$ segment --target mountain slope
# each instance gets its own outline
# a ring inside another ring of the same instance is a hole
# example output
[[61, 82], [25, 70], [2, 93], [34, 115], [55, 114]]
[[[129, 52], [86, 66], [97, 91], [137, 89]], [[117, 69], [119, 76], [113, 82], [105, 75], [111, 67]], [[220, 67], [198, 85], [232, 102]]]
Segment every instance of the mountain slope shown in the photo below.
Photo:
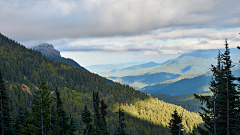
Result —
[[[182, 79], [182, 76], [178, 78], [171, 80], [166, 81], [159, 84], [154, 85], [150, 86], [146, 86], [140, 90], [149, 94], [164, 94], [174, 96], [188, 94], [198, 93], [207, 92], [209, 91], [209, 87], [210, 81], [212, 77], [211, 73], [207, 73], [207, 74], [186, 75]], [[236, 77], [240, 76], [240, 67], [234, 67], [232, 72], [235, 77]], [[184, 79], [185, 78], [187, 79]]]
[[[44, 56], [38, 51], [32, 50], [27, 48], [4, 36], [0, 34], [0, 69], [5, 79], [9, 84], [10, 89], [15, 85], [20, 86], [18, 89], [21, 89], [21, 85], [25, 83], [29, 88], [29, 92], [35, 89], [38, 85], [38, 81], [42, 79], [47, 82], [50, 90], [53, 91], [57, 87], [60, 91], [64, 91], [65, 87], [71, 90], [76, 92], [71, 94], [83, 93], [81, 97], [77, 96], [74, 100], [71, 98], [75, 95], [67, 96], [73, 100], [72, 102], [65, 102], [64, 104], [69, 112], [68, 114], [73, 116], [74, 121], [76, 124], [79, 135], [82, 131], [83, 124], [81, 118], [81, 112], [84, 108], [81, 105], [86, 103], [86, 101], [91, 101], [87, 104], [89, 108], [92, 108], [91, 98], [89, 100], [89, 94], [91, 96], [92, 91], [95, 90], [99, 92], [100, 99], [109, 99], [108, 105], [111, 107], [116, 103], [120, 103], [125, 102], [131, 103], [138, 100], [144, 100], [150, 97], [146, 94], [135, 90], [131, 87], [117, 83], [107, 84], [106, 79], [92, 73], [86, 72], [76, 67], [67, 64], [62, 62], [58, 62], [48, 58]], [[10, 94], [12, 97], [15, 105], [12, 105], [12, 110], [17, 110], [18, 104], [24, 101], [15, 100], [14, 99], [23, 96], [21, 95], [14, 95]], [[117, 125], [116, 121], [118, 117], [114, 118], [111, 122]], [[28, 102], [22, 107], [27, 109]], [[82, 102], [76, 102], [77, 100]], [[15, 101], [19, 101], [16, 104]], [[25, 99], [28, 101], [30, 99]], [[112, 130], [114, 130], [114, 126]]]
[[[182, 75], [178, 74], [175, 74], [162, 72], [160, 73], [151, 74], [147, 74], [136, 76], [126, 76], [118, 78], [116, 77], [110, 77], [108, 78], [115, 80], [113, 81], [124, 83], [122, 84], [127, 84], [131, 85], [137, 82], [138, 83], [145, 84], [147, 86], [152, 84], [156, 84], [160, 82], [166, 81], [166, 80], [178, 78], [178, 77]], [[141, 88], [140, 86], [136, 86], [136, 88], [140, 89]]]
[[[226, 49], [211, 49], [207, 50], [195, 50], [189, 53], [185, 53], [178, 57], [179, 58], [181, 58], [186, 56], [199, 57], [205, 59], [212, 59], [216, 58], [217, 55], [219, 51], [222, 52], [226, 51], [224, 50]], [[239, 50], [236, 48], [230, 48], [231, 56], [234, 60], [235, 58], [240, 56], [239, 54]], [[238, 62], [238, 59], [237, 61], [233, 60], [234, 62]]]
[[[180, 75], [191, 74], [199, 74], [209, 72], [209, 68], [211, 67], [211, 63], [215, 63], [215, 59], [204, 59], [199, 57], [185, 56], [184, 57], [171, 60], [170, 60], [164, 64], [153, 67], [147, 68], [140, 68], [136, 70], [123, 70], [113, 73], [112, 72], [112, 76], [108, 77], [118, 82], [128, 84], [136, 88], [140, 89], [144, 87], [144, 86], [148, 86], [156, 84], [179, 77]], [[137, 83], [140, 85], [132, 85]], [[148, 78], [151, 77], [151, 79]]]
[[[199, 93], [205, 92], [208, 91], [208, 87], [211, 79], [211, 76], [203, 75], [190, 79], [183, 79], [181, 80], [168, 85], [163, 88], [159, 85], [163, 85], [164, 84], [159, 84], [154, 86], [146, 87], [144, 91], [142, 92], [147, 92], [147, 90], [152, 90], [152, 92], [154, 88], [155, 92], [151, 94], [165, 94], [173, 96], [186, 94]], [[163, 89], [158, 89], [161, 88]]]
[[134, 70], [142, 68], [148, 68], [157, 66], [160, 65], [154, 62], [150, 62], [148, 63], [141, 64], [139, 65], [134, 65], [136, 66], [128, 67], [120, 70]]
[[58, 50], [54, 49], [54, 46], [50, 44], [44, 43], [42, 44], [41, 44], [37, 46], [32, 48], [34, 50], [40, 51], [42, 54], [50, 58], [50, 59], [54, 59], [56, 61], [67, 63], [67, 64], [72, 65], [79, 68], [84, 71], [88, 71], [89, 72], [88, 70], [78, 64], [78, 63], [71, 59], [67, 58], [61, 57], [60, 52]]
[[[181, 106], [185, 109], [192, 112], [196, 112], [201, 111], [200, 107], [199, 107], [201, 102], [199, 100], [195, 99], [193, 94], [189, 94], [174, 96], [167, 95], [165, 94], [158, 94], [154, 95], [150, 95], [154, 98], [158, 98], [158, 100], [161, 100], [167, 103], [175, 104], [176, 105]], [[204, 93], [198, 93], [198, 95], [210, 95], [211, 93], [212, 92], [208, 92]]]
[[[134, 66], [127, 68], [122, 69], [115, 72], [108, 72], [103, 75], [107, 76], [115, 81], [126, 84], [128, 84], [133, 87], [137, 89], [141, 90], [145, 87], [149, 86], [149, 87], [156, 84], [162, 83], [166, 81], [170, 81], [173, 79], [178, 79], [176, 78], [169, 77], [167, 76], [159, 75], [163, 73], [173, 74], [177, 75], [181, 75], [182, 76], [177, 78], [181, 79], [185, 79], [186, 74], [187, 75], [204, 74], [211, 71], [209, 70], [212, 64], [216, 64], [216, 60], [215, 58], [217, 55], [219, 51], [218, 49], [212, 49], [208, 50], [196, 50], [192, 52], [183, 54], [177, 58], [175, 59], [169, 60], [161, 64], [153, 63], [148, 63]], [[236, 48], [232, 48], [230, 49], [231, 53], [231, 59], [233, 60], [233, 64], [237, 67], [239, 67], [240, 65], [238, 62], [240, 57], [239, 52]], [[219, 49], [222, 53], [225, 49]], [[152, 76], [150, 80], [149, 77], [149, 76]], [[159, 77], [163, 78], [159, 80]], [[147, 83], [146, 80], [149, 80]], [[144, 65], [149, 65], [147, 66]]]
[[[92, 91], [94, 90], [99, 92], [99, 98], [104, 99], [109, 107], [107, 120], [109, 125], [109, 130], [113, 133], [116, 131], [118, 123], [118, 118], [116, 113], [116, 109], [119, 109], [119, 105], [124, 108], [123, 104], [135, 104], [140, 101], [144, 102], [150, 98], [147, 94], [137, 91], [131, 87], [117, 83], [107, 84], [105, 79], [95, 74], [84, 71], [78, 68], [62, 62], [58, 62], [43, 56], [40, 52], [30, 49], [28, 49], [12, 40], [0, 34], [0, 69], [7, 83], [10, 92], [9, 95], [11, 99], [11, 107], [13, 118], [20, 104], [24, 108], [29, 108], [29, 103], [31, 96], [31, 91], [37, 88], [38, 82], [41, 78], [46, 81], [51, 91], [57, 87], [61, 93], [64, 109], [69, 116], [71, 114], [77, 128], [77, 134], [82, 134], [83, 123], [81, 116], [85, 103], [89, 107], [90, 111], [93, 110], [92, 103]], [[170, 135], [167, 128], [160, 124], [156, 125], [149, 121], [144, 120], [134, 116], [130, 115], [131, 112], [126, 111], [126, 118], [125, 122], [130, 125], [126, 130], [135, 135], [154, 134], [163, 134]], [[170, 106], [170, 105], [162, 102], [161, 104], [165, 106]], [[194, 121], [195, 118], [190, 118], [190, 121]], [[164, 121], [168, 121], [169, 117], [164, 119]], [[188, 125], [189, 129], [194, 125]], [[22, 89], [26, 89], [25, 93]], [[143, 130], [147, 127], [147, 130]], [[151, 115], [149, 115], [150, 119]]]

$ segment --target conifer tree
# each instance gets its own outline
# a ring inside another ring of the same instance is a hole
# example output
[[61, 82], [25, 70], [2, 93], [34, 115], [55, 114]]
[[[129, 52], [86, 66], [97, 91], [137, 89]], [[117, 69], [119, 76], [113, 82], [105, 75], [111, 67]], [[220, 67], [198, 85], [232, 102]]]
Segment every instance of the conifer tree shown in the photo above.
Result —
[[68, 133], [70, 135], [74, 135], [74, 133], [76, 130], [76, 126], [71, 116], [70, 115], [70, 119]]
[[235, 134], [235, 128], [238, 123], [237, 121], [238, 117], [238, 113], [239, 109], [238, 107], [239, 101], [239, 94], [240, 94], [236, 89], [237, 84], [234, 82], [236, 79], [232, 74], [231, 70], [233, 66], [230, 57], [230, 51], [228, 47], [227, 39], [226, 38], [225, 51], [223, 55], [222, 54], [223, 64], [223, 76], [224, 88], [219, 90], [217, 93], [219, 98], [217, 98], [217, 99], [219, 103], [219, 109], [218, 116], [219, 114], [218, 122], [218, 126], [217, 126], [219, 129], [218, 134], [227, 134], [225, 135]]
[[86, 126], [86, 128], [82, 130], [85, 132], [82, 134], [87, 135], [92, 135], [92, 131], [93, 132], [91, 121], [92, 122], [91, 114], [87, 107], [86, 103], [84, 109], [82, 116], [82, 119]]
[[22, 115], [23, 120], [22, 118], [22, 124], [19, 125], [20, 129], [21, 127], [21, 132], [25, 135], [31, 135], [32, 133], [30, 132], [32, 132], [28, 127], [28, 125], [32, 125], [33, 122], [32, 121], [33, 119], [31, 117], [31, 113], [26, 109], [24, 113], [23, 111], [23, 117]]
[[12, 121], [10, 113], [9, 102], [9, 96], [7, 90], [7, 89], [3, 80], [3, 77], [0, 69], [0, 103], [1, 119], [0, 118], [1, 126], [1, 134], [4, 135], [9, 135], [13, 134], [12, 125]]
[[26, 115], [25, 117], [22, 107], [19, 107], [18, 112], [18, 116], [17, 114], [16, 120], [14, 126], [14, 134], [16, 135], [20, 135], [24, 133], [22, 129], [23, 127], [27, 127]]
[[117, 112], [119, 117], [119, 125], [117, 130], [116, 131], [115, 135], [129, 135], [125, 132], [124, 128], [126, 128], [126, 124], [124, 122], [125, 118], [124, 120], [124, 115], [125, 115], [122, 109], [121, 110], [119, 106], [119, 111]]
[[[202, 134], [213, 134], [215, 135], [217, 131], [217, 128], [216, 128], [218, 116], [219, 102], [218, 97], [219, 99], [219, 91], [222, 89], [224, 89], [223, 74], [222, 60], [220, 51], [219, 51], [217, 59], [217, 65], [211, 65], [212, 68], [211, 69], [213, 76], [212, 80], [211, 80], [209, 89], [211, 90], [213, 94], [211, 96], [207, 96], [194, 94], [195, 98], [199, 100], [200, 100], [202, 106], [200, 107], [204, 112], [205, 113], [199, 112], [199, 113], [205, 123], [203, 124], [205, 128], [207, 131], [198, 127], [198, 131]], [[203, 106], [205, 105], [206, 107]]]
[[[172, 118], [169, 123], [169, 127], [170, 131], [172, 134], [173, 135], [179, 135], [180, 124], [181, 122], [181, 118], [178, 114], [177, 110], [176, 109], [172, 115]], [[183, 129], [183, 126], [181, 126], [181, 129]], [[181, 130], [181, 135], [183, 134]]]
[[99, 135], [103, 134], [101, 132], [101, 120], [99, 104], [99, 93], [94, 91], [93, 92], [93, 101], [94, 115], [94, 129], [93, 134], [95, 135]]
[[53, 105], [53, 99], [50, 94], [49, 89], [49, 88], [43, 80], [41, 80], [39, 87], [38, 85], [38, 90], [34, 91], [33, 95], [32, 104], [31, 108], [32, 110], [31, 116], [32, 124], [28, 124], [28, 128], [29, 128], [32, 134], [40, 134], [45, 135], [52, 134], [51, 129], [52, 131], [50, 123], [54, 125], [56, 123], [51, 123], [51, 118], [53, 117], [51, 113], [51, 109]]
[[70, 127], [68, 126], [70, 126], [68, 122], [69, 120], [69, 118], [63, 108], [63, 103], [60, 97], [60, 93], [56, 87], [55, 94], [56, 92], [56, 104], [58, 105], [56, 105], [59, 110], [57, 113], [57, 118], [60, 119], [59, 125], [60, 129], [60, 134], [65, 135], [67, 134]]
[[213, 95], [211, 96], [201, 96], [194, 94], [195, 98], [200, 100], [203, 106], [205, 102], [206, 108], [202, 107], [201, 107], [204, 112], [205, 113], [200, 113], [200, 115], [203, 119], [205, 123], [204, 126], [208, 130], [204, 133], [203, 129], [198, 130], [204, 134], [209, 133], [207, 134], [216, 134], [227, 135], [234, 134], [236, 133], [235, 129], [238, 124], [237, 119], [238, 121], [239, 107], [238, 109], [239, 99], [239, 94], [240, 94], [236, 89], [237, 84], [233, 82], [237, 79], [232, 75], [231, 70], [232, 66], [233, 68], [232, 62], [230, 58], [230, 52], [228, 46], [227, 40], [226, 39], [225, 50], [224, 54], [218, 56], [218, 62], [217, 66], [212, 66], [213, 80], [209, 83], [211, 84], [210, 89], [213, 93]]
[[107, 114], [106, 109], [109, 107], [103, 102], [106, 102], [102, 99], [100, 102], [101, 106], [100, 108], [101, 118], [101, 124], [102, 122], [101, 130], [103, 134], [104, 135], [108, 135], [108, 133], [109, 135], [108, 130], [105, 129], [107, 129], [107, 125], [106, 118]]

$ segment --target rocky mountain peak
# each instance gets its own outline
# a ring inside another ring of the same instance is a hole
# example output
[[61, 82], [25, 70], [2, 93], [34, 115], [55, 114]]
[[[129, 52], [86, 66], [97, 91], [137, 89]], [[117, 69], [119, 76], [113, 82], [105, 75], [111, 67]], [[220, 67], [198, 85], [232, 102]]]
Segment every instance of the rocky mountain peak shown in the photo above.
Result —
[[32, 48], [35, 50], [40, 51], [43, 55], [48, 56], [55, 56], [53, 55], [60, 56], [61, 58], [60, 52], [57, 50], [53, 48], [55, 47], [51, 44], [45, 43], [43, 43], [35, 47]]

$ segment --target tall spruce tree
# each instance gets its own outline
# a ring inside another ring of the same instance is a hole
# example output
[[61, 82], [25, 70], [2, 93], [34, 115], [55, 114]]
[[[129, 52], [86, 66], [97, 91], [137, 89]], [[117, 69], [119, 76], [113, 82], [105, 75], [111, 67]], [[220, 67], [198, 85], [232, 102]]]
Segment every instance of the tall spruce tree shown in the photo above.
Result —
[[22, 122], [23, 123], [19, 125], [21, 129], [21, 132], [25, 135], [31, 135], [32, 133], [32, 132], [28, 127], [28, 125], [32, 125], [33, 121], [34, 120], [30, 117], [32, 117], [31, 112], [26, 109], [25, 112], [24, 111], [22, 118], [23, 116]]
[[63, 103], [60, 97], [60, 93], [56, 87], [55, 94], [56, 92], [56, 104], [58, 105], [56, 105], [59, 110], [58, 110], [57, 114], [57, 118], [60, 119], [59, 125], [60, 129], [60, 134], [63, 135], [67, 135], [67, 134], [69, 130], [70, 126], [69, 124], [71, 123], [68, 123], [69, 119], [69, 118], [63, 108]]
[[206, 131], [200, 127], [198, 127], [198, 129], [199, 133], [204, 134], [211, 134], [216, 135], [217, 131], [217, 122], [219, 105], [218, 95], [220, 94], [217, 92], [221, 90], [219, 89], [224, 89], [223, 75], [223, 71], [222, 60], [220, 51], [219, 51], [217, 59], [217, 65], [211, 65], [211, 71], [213, 75], [212, 80], [211, 80], [209, 89], [211, 90], [213, 94], [209, 96], [200, 95], [194, 94], [195, 98], [199, 100], [200, 100], [202, 106], [200, 108], [205, 112], [199, 112], [200, 115], [205, 123], [203, 124], [205, 129], [207, 129], [207, 131]]
[[72, 116], [70, 116], [69, 126], [68, 133], [70, 135], [74, 135], [74, 133], [76, 130], [76, 126], [73, 120]]
[[101, 127], [101, 131], [103, 134], [104, 135], [109, 135], [108, 130], [105, 129], [108, 129], [106, 119], [107, 114], [106, 109], [109, 107], [104, 103], [106, 102], [102, 99], [100, 102], [101, 106], [100, 108], [101, 120], [101, 125], [102, 123]]
[[[172, 115], [172, 118], [169, 123], [169, 127], [170, 131], [172, 134], [173, 135], [179, 135], [179, 130], [183, 130], [182, 129], [183, 129], [183, 126], [181, 126], [181, 129], [180, 129], [181, 118], [179, 114], [178, 116], [178, 113], [176, 109]], [[181, 135], [183, 135], [183, 133], [184, 132], [180, 131], [181, 133]]]
[[[213, 78], [213, 79], [210, 84], [211, 84], [210, 89], [213, 93], [213, 95], [211, 96], [204, 96], [194, 95], [196, 99], [198, 99], [202, 102], [202, 106], [205, 102], [206, 108], [201, 107], [204, 112], [205, 113], [200, 113], [200, 114], [205, 122], [205, 127], [208, 131], [209, 134], [225, 135], [236, 134], [236, 128], [238, 124], [238, 120], [239, 108], [238, 109], [239, 103], [239, 94], [240, 94], [236, 89], [237, 84], [234, 82], [236, 79], [232, 74], [231, 70], [233, 66], [230, 57], [230, 52], [228, 46], [227, 40], [226, 39], [225, 50], [224, 54], [222, 54], [220, 58], [218, 56], [218, 62], [217, 66], [212, 66]], [[204, 132], [202, 129], [200, 131]]]
[[9, 135], [13, 134], [12, 123], [12, 119], [11, 117], [9, 104], [10, 102], [8, 92], [4, 82], [1, 70], [0, 71], [0, 103], [1, 119], [0, 118], [1, 126], [1, 134], [4, 135]]
[[126, 124], [124, 122], [125, 119], [124, 116], [125, 115], [123, 110], [122, 109], [121, 110], [119, 106], [119, 111], [115, 113], [118, 113], [119, 119], [119, 125], [116, 131], [115, 135], [129, 135], [125, 132], [124, 128], [126, 128]]
[[218, 95], [216, 99], [218, 101], [219, 105], [219, 109], [218, 113], [219, 117], [218, 119], [218, 123], [217, 128], [218, 126], [219, 130], [217, 134], [223, 134], [225, 135], [236, 134], [235, 128], [238, 123], [237, 121], [238, 117], [238, 113], [239, 109], [238, 107], [239, 101], [239, 94], [240, 94], [236, 89], [237, 84], [234, 82], [236, 79], [232, 74], [231, 70], [233, 66], [230, 57], [230, 52], [228, 46], [227, 40], [226, 39], [225, 50], [225, 51], [223, 55], [222, 54], [223, 66], [223, 77], [222, 79], [224, 84], [224, 88], [217, 91], [217, 95]]
[[82, 114], [82, 120], [85, 124], [86, 127], [83, 129], [84, 133], [82, 134], [87, 135], [92, 135], [93, 131], [93, 129], [91, 128], [93, 128], [91, 123], [92, 121], [91, 114], [87, 107], [87, 105], [85, 104], [83, 113]]
[[25, 127], [27, 127], [26, 115], [24, 113], [22, 107], [19, 107], [18, 112], [18, 114], [16, 118], [14, 119], [16, 119], [14, 125], [14, 134], [16, 135], [20, 135], [25, 133], [22, 128]]
[[94, 116], [93, 114], [94, 118], [94, 127], [93, 134], [96, 135], [102, 135], [101, 128], [102, 123], [101, 122], [100, 110], [98, 109], [100, 109], [99, 106], [99, 93], [94, 91], [93, 92], [93, 102]]
[[55, 123], [51, 123], [51, 118], [53, 117], [51, 112], [51, 108], [52, 108], [54, 104], [53, 103], [54, 101], [50, 93], [49, 88], [43, 80], [41, 80], [39, 87], [38, 85], [38, 90], [34, 91], [33, 96], [31, 109], [32, 109], [31, 117], [32, 121], [32, 124], [28, 124], [28, 128], [29, 128], [32, 134], [44, 135], [48, 135], [52, 134], [51, 124], [55, 125]]

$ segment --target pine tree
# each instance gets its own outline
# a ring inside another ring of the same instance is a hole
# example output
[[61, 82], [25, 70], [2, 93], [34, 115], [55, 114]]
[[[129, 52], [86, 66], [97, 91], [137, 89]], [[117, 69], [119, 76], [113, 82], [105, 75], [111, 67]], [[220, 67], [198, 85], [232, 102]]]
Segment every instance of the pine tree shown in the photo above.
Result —
[[202, 106], [200, 107], [204, 112], [205, 113], [199, 112], [199, 113], [205, 123], [203, 124], [205, 129], [207, 129], [207, 131], [198, 127], [198, 131], [202, 134], [213, 134], [215, 135], [217, 131], [216, 126], [217, 122], [218, 110], [220, 104], [218, 99], [219, 97], [219, 91], [222, 89], [224, 89], [223, 77], [223, 73], [222, 60], [220, 50], [217, 59], [217, 65], [211, 65], [212, 68], [211, 69], [213, 76], [212, 80], [211, 80], [209, 89], [212, 91], [213, 95], [209, 96], [200, 95], [194, 94], [195, 98], [199, 100], [200, 100]]
[[108, 130], [105, 129], [107, 129], [107, 125], [106, 118], [105, 118], [107, 115], [106, 109], [109, 107], [103, 102], [106, 102], [102, 99], [100, 102], [101, 106], [100, 108], [101, 118], [101, 123], [102, 123], [101, 127], [101, 131], [103, 134], [104, 135], [108, 135], [108, 133], [109, 135]]
[[117, 112], [119, 117], [119, 125], [117, 130], [116, 131], [115, 135], [129, 135], [125, 132], [124, 128], [126, 128], [126, 124], [124, 122], [125, 118], [124, 120], [124, 115], [125, 115], [122, 109], [121, 110], [119, 106], [119, 111]]
[[16, 135], [20, 135], [24, 133], [25, 132], [21, 129], [24, 127], [27, 127], [27, 124], [26, 117], [23, 111], [22, 107], [19, 107], [18, 112], [18, 116], [17, 114], [16, 120], [14, 126], [14, 134]]
[[0, 103], [1, 119], [0, 118], [1, 126], [1, 134], [4, 135], [9, 135], [13, 134], [12, 125], [11, 123], [12, 121], [10, 113], [9, 102], [9, 96], [3, 80], [3, 77], [0, 69]]
[[56, 104], [58, 105], [56, 105], [59, 110], [57, 114], [57, 118], [60, 119], [59, 126], [60, 124], [60, 134], [65, 135], [67, 134], [70, 127], [68, 126], [70, 126], [68, 122], [69, 120], [69, 118], [63, 108], [63, 103], [60, 97], [60, 93], [56, 87], [55, 94], [56, 92]]
[[94, 91], [93, 91], [93, 101], [94, 115], [94, 129], [93, 134], [96, 135], [102, 135], [101, 130], [101, 120], [99, 104], [99, 93]]
[[74, 133], [76, 130], [76, 126], [71, 116], [70, 115], [70, 119], [68, 133], [70, 135], [74, 135]]
[[31, 113], [26, 109], [24, 113], [23, 114], [22, 119], [23, 117], [22, 122], [23, 123], [18, 126], [22, 129], [21, 130], [22, 134], [27, 135], [31, 135], [32, 133], [30, 132], [32, 132], [28, 127], [28, 125], [32, 125], [33, 122], [32, 121], [33, 119], [31, 117]]
[[210, 89], [213, 93], [213, 95], [211, 96], [201, 96], [194, 94], [195, 98], [200, 100], [203, 106], [205, 102], [206, 108], [202, 107], [201, 107], [204, 112], [205, 113], [200, 113], [200, 115], [203, 119], [205, 123], [204, 126], [208, 130], [204, 133], [203, 129], [198, 130], [204, 134], [208, 133], [209, 134], [216, 134], [225, 135], [236, 134], [236, 133], [235, 129], [238, 124], [238, 120], [239, 108], [238, 109], [239, 103], [239, 94], [240, 94], [236, 89], [237, 84], [233, 82], [237, 79], [232, 75], [231, 70], [232, 66], [233, 68], [232, 62], [230, 59], [230, 52], [228, 46], [227, 40], [226, 39], [225, 50], [224, 54], [218, 56], [218, 61], [217, 66], [212, 66], [212, 72], [214, 77], [210, 83], [211, 84]]
[[53, 99], [50, 94], [49, 89], [49, 88], [43, 80], [41, 80], [39, 87], [38, 85], [38, 90], [34, 91], [33, 95], [32, 104], [31, 108], [32, 110], [31, 116], [32, 124], [28, 124], [28, 128], [30, 129], [32, 134], [40, 134], [45, 135], [52, 134], [51, 124], [55, 125], [53, 124], [55, 123], [51, 123], [51, 118], [53, 117], [51, 113], [51, 109], [53, 106]]
[[223, 88], [218, 91], [217, 92], [217, 98], [216, 98], [219, 103], [219, 109], [218, 113], [219, 117], [218, 119], [218, 123], [217, 127], [219, 128], [218, 134], [227, 134], [225, 135], [235, 134], [235, 128], [238, 123], [237, 121], [238, 117], [238, 107], [237, 109], [239, 102], [239, 94], [240, 94], [236, 89], [237, 84], [233, 82], [237, 79], [232, 75], [231, 70], [233, 66], [230, 57], [230, 52], [228, 46], [227, 40], [226, 39], [225, 49], [226, 49], [223, 55], [222, 56], [223, 64], [223, 68], [222, 73], [223, 71], [223, 76], [222, 81], [223, 79], [224, 88]]
[[[178, 114], [177, 110], [176, 109], [172, 115], [172, 119], [170, 120], [169, 127], [170, 131], [172, 134], [173, 135], [179, 135], [180, 124], [181, 122], [181, 118]], [[181, 130], [183, 129], [183, 126], [181, 126]], [[182, 131], [181, 131], [181, 135], [183, 134]]]
[[84, 110], [82, 114], [82, 121], [85, 123], [86, 127], [87, 128], [83, 129], [84, 133], [82, 134], [87, 135], [92, 135], [92, 131], [93, 132], [91, 121], [92, 122], [91, 114], [87, 107], [86, 103], [84, 109]]

